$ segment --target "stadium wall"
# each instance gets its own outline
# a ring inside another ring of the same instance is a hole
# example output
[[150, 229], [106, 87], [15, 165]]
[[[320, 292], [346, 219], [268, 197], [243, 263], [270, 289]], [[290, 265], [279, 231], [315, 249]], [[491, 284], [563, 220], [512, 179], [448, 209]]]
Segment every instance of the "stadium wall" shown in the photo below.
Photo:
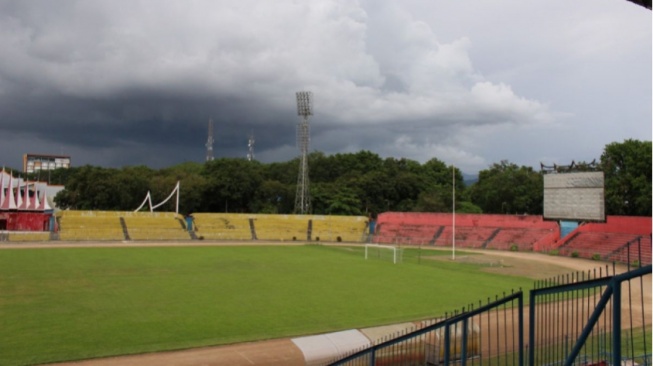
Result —
[[4, 211], [0, 213], [0, 229], [10, 231], [50, 231], [50, 221], [51, 213], [37, 212], [12, 212]]
[[600, 223], [590, 222], [582, 225], [576, 230], [582, 232], [595, 232], [616, 233], [633, 234], [635, 235], [650, 236], [652, 231], [652, 217], [624, 216], [606, 216], [606, 223]]

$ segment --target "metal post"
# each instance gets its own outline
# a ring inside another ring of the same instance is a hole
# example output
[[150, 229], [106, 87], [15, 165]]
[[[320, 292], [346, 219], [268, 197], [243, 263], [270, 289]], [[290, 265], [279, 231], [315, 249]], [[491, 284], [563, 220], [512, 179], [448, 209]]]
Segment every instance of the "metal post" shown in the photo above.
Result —
[[613, 284], [612, 313], [613, 320], [612, 339], [612, 366], [621, 366], [621, 282], [614, 281]]
[[536, 307], [535, 298], [536, 300], [535, 292], [531, 290], [529, 293], [529, 345], [528, 366], [534, 366], [535, 362], [534, 363], [535, 353], [535, 329], [536, 325], [535, 312]]
[[[468, 326], [468, 319], [470, 318], [464, 318], [463, 323], [462, 335], [462, 339], [461, 346], [462, 346], [461, 353], [461, 366], [466, 366], [467, 362], [466, 363], [467, 355], [467, 348]], [[463, 314], [464, 312], [464, 307], [463, 309]]]
[[452, 234], [452, 260], [455, 260], [455, 242], [456, 238], [455, 236], [456, 232], [455, 221], [455, 168], [453, 164], [452, 165], [452, 198], [452, 214], [453, 212], [452, 219], [453, 223], [452, 228], [453, 233]]
[[[520, 295], [518, 298], [518, 338], [519, 358], [518, 365], [523, 366], [524, 358], [524, 334], [523, 330], [524, 326], [524, 315], [522, 310], [523, 308], [523, 295], [520, 288]], [[534, 306], [530, 305], [529, 309]]]

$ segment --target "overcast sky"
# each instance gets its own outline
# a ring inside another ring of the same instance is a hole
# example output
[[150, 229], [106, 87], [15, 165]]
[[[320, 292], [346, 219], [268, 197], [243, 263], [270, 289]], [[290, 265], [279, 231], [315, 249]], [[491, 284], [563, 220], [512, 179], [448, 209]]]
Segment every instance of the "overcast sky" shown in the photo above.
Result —
[[110, 167], [143, 164], [157, 169], [188, 161], [205, 161], [208, 119], [214, 119], [214, 157], [246, 157], [248, 135], [254, 134], [256, 159], [264, 162], [285, 161], [298, 156], [295, 133], [298, 121], [295, 91], [313, 91], [310, 150], [330, 154], [369, 150], [385, 157], [403, 157], [423, 162], [435, 157], [472, 175], [503, 159], [526, 166], [598, 159], [607, 143], [628, 139], [651, 140], [652, 28], [650, 11], [625, 0], [453, 0], [273, 0], [142, 1], [130, 0], [46, 1], [0, 1], [0, 164], [21, 169], [23, 153], [70, 154], [73, 166], [89, 164]]

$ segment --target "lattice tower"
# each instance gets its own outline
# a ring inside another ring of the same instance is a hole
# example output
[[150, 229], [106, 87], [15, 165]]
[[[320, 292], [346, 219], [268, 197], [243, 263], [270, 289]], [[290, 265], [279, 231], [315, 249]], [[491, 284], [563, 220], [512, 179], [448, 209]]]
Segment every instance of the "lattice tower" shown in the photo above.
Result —
[[254, 149], [255, 141], [253, 133], [252, 135], [251, 133], [248, 139], [248, 149], [247, 160], [250, 161], [254, 160]]
[[213, 146], [214, 142], [213, 133], [213, 123], [212, 119], [209, 119], [208, 126], [208, 136], [206, 144], [206, 161], [211, 161], [214, 159], [213, 152]]
[[309, 116], [313, 114], [312, 107], [312, 93], [307, 91], [296, 92], [298, 115], [302, 118], [297, 127], [297, 144], [300, 151], [300, 162], [297, 185], [297, 190], [295, 200], [295, 214], [307, 214], [311, 212], [311, 202], [309, 190], [309, 179], [308, 154], [310, 137], [309, 124]]

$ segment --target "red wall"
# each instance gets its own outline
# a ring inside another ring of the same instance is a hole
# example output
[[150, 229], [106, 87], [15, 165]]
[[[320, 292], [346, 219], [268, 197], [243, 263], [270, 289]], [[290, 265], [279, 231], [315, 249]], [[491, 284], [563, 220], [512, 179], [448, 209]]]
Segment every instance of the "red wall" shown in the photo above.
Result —
[[6, 230], [11, 231], [49, 231], [49, 221], [52, 214], [39, 212], [0, 212], [0, 220], [6, 220]]

